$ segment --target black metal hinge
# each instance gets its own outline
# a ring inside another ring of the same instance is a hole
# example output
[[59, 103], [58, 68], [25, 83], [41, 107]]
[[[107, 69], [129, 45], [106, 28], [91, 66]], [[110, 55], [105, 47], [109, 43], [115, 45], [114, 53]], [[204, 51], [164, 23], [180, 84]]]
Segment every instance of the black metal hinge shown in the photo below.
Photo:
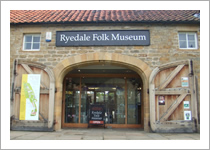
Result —
[[190, 60], [190, 67], [191, 69], [189, 75], [191, 77], [194, 75], [193, 70], [193, 62], [194, 61]]

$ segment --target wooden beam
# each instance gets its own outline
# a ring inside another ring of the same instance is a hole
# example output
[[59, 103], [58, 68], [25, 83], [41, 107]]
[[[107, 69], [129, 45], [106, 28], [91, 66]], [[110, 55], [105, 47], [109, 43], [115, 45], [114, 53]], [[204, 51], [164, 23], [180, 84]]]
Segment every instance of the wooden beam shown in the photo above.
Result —
[[54, 111], [55, 95], [55, 79], [54, 74], [52, 70], [49, 68], [47, 67], [43, 70], [46, 71], [50, 79], [49, 92], [49, 106], [48, 110], [49, 108], [48, 113], [48, 128], [49, 128], [53, 127], [54, 121]]
[[180, 95], [185, 93], [188, 94], [189, 92], [187, 89], [185, 90], [186, 89], [179, 91], [165, 91], [167, 90], [161, 91], [155, 91], [155, 95]]
[[165, 88], [173, 79], [180, 71], [184, 66], [185, 65], [178, 65], [171, 73], [164, 81], [159, 87], [159, 90], [161, 90]]
[[26, 64], [21, 64], [21, 66], [25, 69], [27, 73], [32, 74], [34, 74], [33, 70]]
[[70, 74], [66, 76], [69, 77], [87, 77], [88, 78], [89, 77], [102, 78], [117, 77], [121, 78], [128, 77], [126, 78], [132, 77], [136, 77], [137, 78], [140, 76], [137, 74]]
[[[32, 74], [34, 74], [33, 70], [26, 64], [21, 64], [24, 69], [25, 69], [27, 73]], [[40, 84], [41, 88], [48, 88], [43, 84], [42, 80]]]
[[31, 66], [44, 70], [46, 68], [46, 64], [45, 66], [44, 64], [32, 61], [28, 61], [23, 59], [17, 59], [17, 64], [21, 64], [19, 65], [24, 64], [28, 64], [26, 65]]
[[174, 123], [168, 122], [162, 122], [158, 124], [156, 124], [157, 128], [157, 132], [172, 133], [176, 133], [185, 132], [192, 133], [196, 131], [193, 129], [194, 123], [192, 121], [188, 121], [186, 122], [172, 122]]
[[149, 92], [150, 106], [150, 125], [153, 132], [157, 131], [156, 130], [156, 126], [155, 125], [156, 120], [155, 117], [156, 119], [155, 114], [156, 116], [155, 112], [156, 114], [155, 109], [155, 92], [154, 88], [155, 90], [155, 85], [151, 83], [150, 82], [149, 88]]
[[189, 65], [189, 60], [180, 60], [178, 61], [172, 62], [165, 64], [164, 64], [160, 66], [159, 67], [160, 71], [170, 68], [175, 67], [181, 64]]
[[[49, 90], [47, 89], [40, 89], [40, 94], [49, 94]], [[20, 88], [15, 88], [14, 90], [16, 94], [20, 94], [21, 92], [21, 88], [19, 87]]]
[[160, 117], [160, 121], [164, 121], [168, 119], [168, 118], [175, 110], [187, 95], [189, 93], [183, 93], [185, 94], [181, 94], [174, 102], [174, 103], [171, 104], [171, 105], [164, 114]]

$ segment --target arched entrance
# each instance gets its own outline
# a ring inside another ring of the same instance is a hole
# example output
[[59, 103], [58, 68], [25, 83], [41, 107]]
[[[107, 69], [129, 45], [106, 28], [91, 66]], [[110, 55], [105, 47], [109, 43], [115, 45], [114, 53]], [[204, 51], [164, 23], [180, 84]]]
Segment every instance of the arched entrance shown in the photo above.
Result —
[[142, 92], [143, 114], [143, 124], [144, 130], [148, 131], [149, 129], [148, 125], [149, 119], [149, 97], [147, 91], [149, 86], [148, 85], [148, 81], [151, 70], [149, 66], [144, 62], [143, 61], [130, 56], [123, 55], [114, 53], [107, 53], [99, 52], [97, 53], [91, 53], [74, 56], [68, 58], [57, 64], [53, 70], [55, 74], [56, 83], [56, 87], [57, 91], [55, 95], [55, 130], [57, 130], [61, 129], [62, 120], [62, 116], [63, 90], [63, 82], [66, 75], [71, 71], [75, 69], [79, 66], [85, 66], [95, 64], [108, 63], [112, 65], [122, 66], [134, 71], [139, 75], [142, 81]]

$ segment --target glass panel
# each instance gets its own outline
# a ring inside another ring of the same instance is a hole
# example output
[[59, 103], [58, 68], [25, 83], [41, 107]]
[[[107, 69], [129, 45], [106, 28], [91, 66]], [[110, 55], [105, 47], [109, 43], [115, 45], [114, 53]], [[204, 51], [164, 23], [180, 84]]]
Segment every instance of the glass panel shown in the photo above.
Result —
[[125, 83], [123, 83], [124, 85], [122, 85], [116, 88], [116, 99], [117, 107], [115, 113], [116, 111], [116, 118], [117, 124], [124, 124], [125, 122], [125, 93], [124, 88]]
[[104, 103], [104, 97], [105, 99], [104, 95], [105, 96], [104, 92], [96, 92], [96, 103]]
[[188, 34], [188, 40], [192, 40], [195, 41], [195, 36], [191, 34]]
[[80, 115], [81, 119], [81, 123], [88, 123], [88, 116], [89, 112], [90, 104], [93, 104], [94, 102], [94, 91], [90, 91], [88, 88], [88, 85], [90, 81], [89, 82], [88, 78], [84, 78], [82, 79], [81, 94], [81, 117]]
[[127, 85], [128, 93], [127, 91], [128, 100], [128, 104], [127, 109], [128, 107], [128, 113], [127, 111], [128, 115], [127, 120], [128, 122], [126, 123], [131, 124], [140, 124], [141, 122], [141, 98], [140, 93], [141, 95], [140, 79], [134, 78], [128, 78], [127, 81]]
[[40, 36], [34, 36], [33, 38], [33, 42], [40, 42]]
[[40, 44], [38, 43], [33, 43], [33, 45], [32, 49], [40, 49], [40, 46], [39, 48]]
[[186, 42], [186, 34], [179, 34], [179, 40], [185, 40]]
[[65, 123], [78, 123], [79, 119], [79, 100], [80, 92], [79, 88], [80, 84], [80, 78], [66, 78], [66, 85], [65, 102]]
[[82, 93], [81, 105], [81, 123], [87, 123], [87, 120], [83, 119], [82, 118], [87, 118], [89, 113], [89, 109], [91, 104], [97, 104], [104, 105], [105, 107], [105, 122], [111, 124], [124, 124], [125, 122], [125, 90], [124, 92], [125, 85], [125, 81], [124, 79], [116, 78], [83, 78], [82, 81]]
[[187, 48], [187, 44], [186, 41], [180, 41], [179, 45], [180, 43], [180, 48]]
[[25, 35], [25, 42], [32, 42], [32, 35]]
[[107, 97], [106, 102], [106, 115], [105, 113], [106, 118], [105, 120], [107, 124], [115, 123], [115, 125], [117, 121], [116, 118], [116, 111], [115, 113], [116, 109], [116, 101], [115, 97], [116, 99], [116, 94], [115, 92], [105, 91], [106, 99]]
[[94, 91], [88, 91], [88, 89], [86, 85], [84, 84], [82, 84], [81, 99], [81, 123], [88, 123], [89, 106], [91, 104], [93, 104], [94, 100]]
[[24, 49], [31, 49], [31, 43], [25, 43], [24, 45]]
[[188, 42], [188, 47], [191, 48], [195, 48], [195, 42]]

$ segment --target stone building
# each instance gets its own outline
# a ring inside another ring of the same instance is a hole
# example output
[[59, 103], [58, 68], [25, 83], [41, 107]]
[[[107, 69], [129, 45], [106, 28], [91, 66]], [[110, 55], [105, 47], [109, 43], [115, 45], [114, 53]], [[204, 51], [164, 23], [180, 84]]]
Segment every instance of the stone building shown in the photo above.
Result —
[[[94, 127], [102, 123], [106, 128], [140, 128], [146, 131], [161, 132], [195, 132], [199, 131], [200, 122], [199, 118], [200, 106], [200, 10], [10, 10], [10, 56], [11, 106], [11, 130], [51, 131], [74, 127]], [[36, 82], [30, 83], [33, 90], [24, 95], [24, 91], [30, 87], [24, 87], [23, 78], [22, 74], [34, 75], [39, 74], [41, 75], [39, 92], [37, 97], [33, 86]], [[26, 108], [34, 109], [28, 119], [24, 117], [27, 113]], [[104, 111], [94, 111], [95, 108], [100, 109]], [[33, 119], [34, 112], [38, 119]], [[32, 102], [33, 97], [36, 101]]]

